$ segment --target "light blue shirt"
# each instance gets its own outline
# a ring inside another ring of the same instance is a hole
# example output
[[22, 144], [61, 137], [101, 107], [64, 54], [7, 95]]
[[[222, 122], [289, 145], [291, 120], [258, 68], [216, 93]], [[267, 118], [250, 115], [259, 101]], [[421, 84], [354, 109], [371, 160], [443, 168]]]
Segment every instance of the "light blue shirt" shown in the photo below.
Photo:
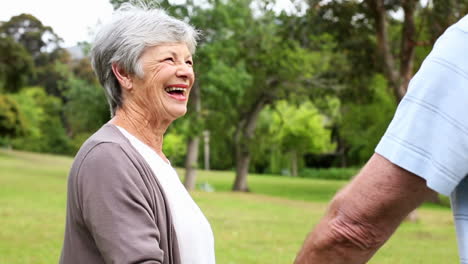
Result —
[[409, 84], [407, 93], [400, 103], [394, 117], [385, 134], [376, 148], [376, 152], [383, 156], [395, 164], [425, 179], [429, 188], [445, 195], [450, 195], [453, 209], [457, 234], [461, 263], [468, 264], [468, 181], [466, 177], [468, 173], [468, 15], [450, 27], [436, 42], [433, 49]]

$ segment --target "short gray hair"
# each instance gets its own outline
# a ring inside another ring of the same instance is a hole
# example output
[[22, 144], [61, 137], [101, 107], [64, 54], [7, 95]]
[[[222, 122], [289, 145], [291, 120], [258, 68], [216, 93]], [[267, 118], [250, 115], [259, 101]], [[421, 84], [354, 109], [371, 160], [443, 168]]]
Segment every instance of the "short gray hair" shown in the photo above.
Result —
[[170, 16], [163, 9], [151, 8], [142, 2], [136, 4], [125, 3], [115, 11], [110, 22], [104, 25], [97, 33], [91, 50], [91, 60], [92, 66], [102, 86], [104, 87], [107, 99], [111, 109], [111, 116], [115, 116], [115, 112], [122, 104], [122, 94], [120, 85], [112, 71], [112, 64], [116, 63], [129, 74], [135, 74], [141, 78], [144, 74], [139, 59], [147, 47], [156, 46], [165, 43], [185, 43], [192, 54], [195, 53], [199, 32], [193, 27], [187, 23]]

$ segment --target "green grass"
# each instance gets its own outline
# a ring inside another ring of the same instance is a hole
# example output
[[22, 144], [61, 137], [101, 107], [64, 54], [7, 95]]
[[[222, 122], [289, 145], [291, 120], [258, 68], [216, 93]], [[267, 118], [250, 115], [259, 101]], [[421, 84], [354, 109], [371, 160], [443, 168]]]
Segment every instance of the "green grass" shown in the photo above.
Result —
[[[291, 263], [306, 234], [324, 212], [327, 202], [346, 182], [258, 175], [249, 175], [249, 184], [252, 193], [235, 193], [229, 192], [234, 176], [233, 172], [199, 171], [198, 182], [207, 182], [215, 188], [215, 193], [196, 191], [191, 194], [209, 219], [215, 234], [217, 263], [223, 264], [238, 263]], [[64, 228], [66, 197], [66, 177], [72, 160], [68, 158], [19, 152], [0, 151], [0, 263], [56, 263], [60, 253]], [[454, 228], [450, 210], [444, 207], [426, 206], [419, 210], [420, 221], [416, 223], [404, 223], [394, 236], [369, 263], [376, 264], [458, 263]]]

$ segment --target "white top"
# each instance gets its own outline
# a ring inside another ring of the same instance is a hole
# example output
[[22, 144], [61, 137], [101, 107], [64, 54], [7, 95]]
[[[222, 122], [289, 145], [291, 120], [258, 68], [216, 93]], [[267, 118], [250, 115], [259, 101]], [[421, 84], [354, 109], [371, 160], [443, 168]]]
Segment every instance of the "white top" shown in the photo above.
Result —
[[182, 264], [215, 264], [214, 238], [210, 224], [184, 187], [179, 178], [175, 170], [158, 155], [154, 150], [119, 126], [117, 127], [143, 157], [150, 166], [162, 187], [167, 199], [174, 224], [179, 246]]
[[445, 195], [451, 195], [451, 199], [457, 233], [461, 263], [468, 264], [468, 181], [465, 177], [468, 173], [468, 16], [465, 17], [449, 28], [436, 42], [433, 49], [422, 65], [419, 71], [410, 82], [408, 92], [402, 100], [389, 127], [377, 147], [376, 152], [385, 157], [393, 163], [425, 179], [429, 188]]

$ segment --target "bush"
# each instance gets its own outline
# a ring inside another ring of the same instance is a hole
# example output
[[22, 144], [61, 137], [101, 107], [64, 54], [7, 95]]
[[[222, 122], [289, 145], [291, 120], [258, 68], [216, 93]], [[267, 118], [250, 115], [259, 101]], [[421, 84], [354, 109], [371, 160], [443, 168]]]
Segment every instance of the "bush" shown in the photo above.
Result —
[[184, 166], [184, 162], [186, 153], [186, 142], [183, 136], [177, 133], [167, 133], [164, 137], [163, 151], [168, 158], [171, 162], [172, 166]]
[[13, 97], [19, 105], [20, 113], [24, 116], [26, 127], [26, 132], [24, 136], [18, 137], [12, 140], [13, 147], [16, 149], [29, 151], [53, 153], [58, 154], [70, 154], [70, 143], [64, 127], [60, 118], [60, 113], [62, 106], [60, 99], [51, 95], [47, 95], [43, 88], [39, 87], [30, 87], [22, 89], [19, 93], [13, 95]]
[[323, 169], [305, 168], [300, 171], [299, 174], [300, 177], [317, 179], [338, 180], [350, 180], [353, 176], [357, 174], [359, 170], [358, 168], [352, 168], [354, 167], [350, 168], [333, 168]]
[[11, 144], [10, 139], [23, 135], [26, 131], [26, 123], [20, 111], [19, 106], [15, 100], [11, 96], [5, 95], [0, 95], [0, 146], [6, 146]]

